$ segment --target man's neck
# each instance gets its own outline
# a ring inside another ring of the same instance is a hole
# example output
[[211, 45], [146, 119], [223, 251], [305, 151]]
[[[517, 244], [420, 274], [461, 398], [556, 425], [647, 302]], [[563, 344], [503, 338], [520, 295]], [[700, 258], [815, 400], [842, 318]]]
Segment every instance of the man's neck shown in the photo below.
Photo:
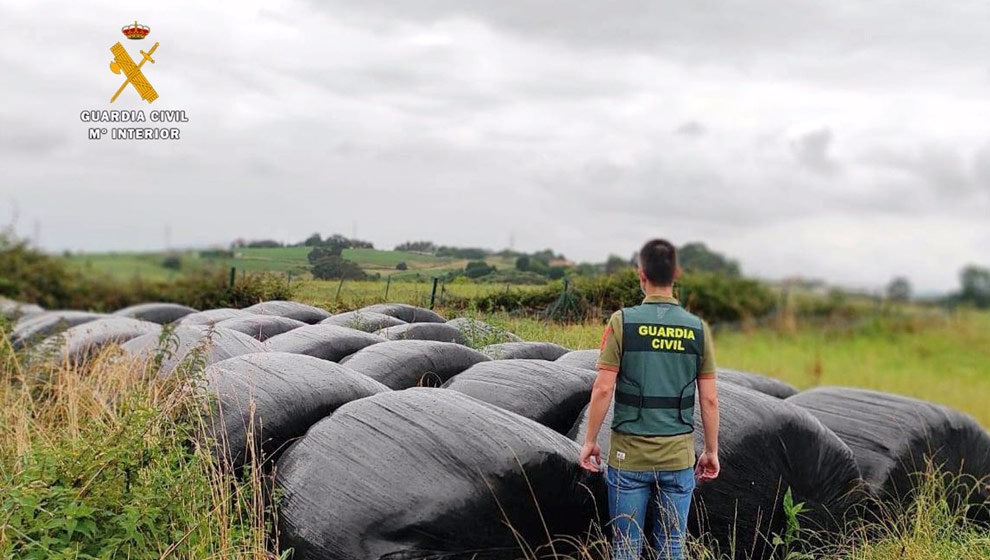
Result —
[[654, 286], [647, 286], [644, 292], [647, 297], [654, 296], [660, 297], [664, 297], [673, 298], [673, 287], [671, 286], [660, 287]]

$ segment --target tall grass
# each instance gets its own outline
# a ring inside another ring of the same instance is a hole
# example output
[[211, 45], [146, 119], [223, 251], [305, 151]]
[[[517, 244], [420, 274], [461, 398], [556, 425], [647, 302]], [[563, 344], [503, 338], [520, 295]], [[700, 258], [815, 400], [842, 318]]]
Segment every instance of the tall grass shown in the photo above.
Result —
[[142, 365], [116, 358], [112, 349], [101, 354], [86, 367], [61, 366], [27, 367], [15, 356], [5, 336], [0, 335], [0, 542], [0, 558], [37, 559], [116, 558], [145, 559], [273, 559], [272, 514], [265, 504], [267, 480], [260, 476], [235, 477], [215, 462], [210, 453], [189, 442], [202, 439], [204, 425], [198, 412], [201, 408], [184, 383], [163, 384], [150, 381]]

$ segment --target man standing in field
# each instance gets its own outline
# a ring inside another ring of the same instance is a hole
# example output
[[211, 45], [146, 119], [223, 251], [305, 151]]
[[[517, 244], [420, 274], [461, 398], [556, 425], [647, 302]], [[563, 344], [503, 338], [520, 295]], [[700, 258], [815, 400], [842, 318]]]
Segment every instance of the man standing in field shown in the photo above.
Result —
[[[675, 247], [663, 239], [649, 240], [639, 252], [639, 279], [645, 298], [641, 305], [620, 310], [611, 316], [602, 340], [598, 376], [591, 394], [587, 435], [580, 454], [581, 467], [597, 473], [601, 460], [601, 450], [596, 440], [615, 393], [615, 402], [606, 472], [610, 516], [613, 530], [612, 555], [613, 560], [638, 560], [643, 546], [643, 534], [647, 511], [653, 512], [650, 548], [660, 559], [681, 560], [689, 508], [696, 481], [714, 479], [719, 475], [718, 444], [719, 413], [715, 377], [714, 350], [709, 328], [701, 319], [683, 309], [673, 295], [673, 284], [680, 274]], [[695, 391], [700, 401], [705, 448], [696, 465], [693, 441]]]

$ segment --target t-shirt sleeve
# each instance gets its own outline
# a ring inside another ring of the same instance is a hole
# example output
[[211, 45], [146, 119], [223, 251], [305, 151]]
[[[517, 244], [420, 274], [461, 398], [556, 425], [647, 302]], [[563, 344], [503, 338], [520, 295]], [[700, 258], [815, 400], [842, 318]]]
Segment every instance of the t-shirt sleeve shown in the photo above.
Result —
[[610, 318], [603, 334], [600, 347], [600, 352], [597, 365], [599, 369], [604, 369], [609, 371], [618, 372], [621, 360], [622, 317], [621, 311], [617, 311]]
[[715, 378], [716, 373], [715, 354], [713, 339], [709, 326], [706, 321], [702, 321], [704, 341], [704, 354], [702, 360], [702, 364], [699, 373], [699, 378]]

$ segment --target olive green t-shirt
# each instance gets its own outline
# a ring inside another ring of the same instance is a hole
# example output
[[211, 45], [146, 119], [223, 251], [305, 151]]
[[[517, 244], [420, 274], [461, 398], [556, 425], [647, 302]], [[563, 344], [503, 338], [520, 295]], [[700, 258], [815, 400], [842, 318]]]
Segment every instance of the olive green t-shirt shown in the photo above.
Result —
[[[673, 436], [642, 436], [612, 431], [608, 459], [609, 466], [626, 470], [643, 471], [661, 470], [665, 471], [678, 470], [692, 467], [696, 461], [692, 433]], [[602, 339], [598, 364], [599, 369], [618, 372], [622, 354], [622, 312], [617, 310], [610, 318]], [[714, 378], [716, 369], [713, 344], [709, 326], [702, 320], [704, 339], [704, 354], [698, 378]], [[663, 303], [680, 304], [675, 298], [663, 296], [647, 296], [642, 303]]]

